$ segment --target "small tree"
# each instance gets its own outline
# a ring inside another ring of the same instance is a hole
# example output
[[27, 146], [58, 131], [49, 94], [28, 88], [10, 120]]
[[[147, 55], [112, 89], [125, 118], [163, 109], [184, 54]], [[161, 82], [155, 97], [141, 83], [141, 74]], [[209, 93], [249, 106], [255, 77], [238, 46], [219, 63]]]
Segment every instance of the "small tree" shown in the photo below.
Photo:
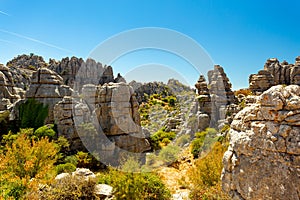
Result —
[[30, 127], [36, 129], [44, 125], [45, 120], [48, 115], [48, 106], [35, 100], [36, 99], [28, 99], [25, 103], [21, 104], [19, 108], [20, 126], [20, 128], [28, 128]]
[[39, 184], [43, 184], [48, 182], [54, 175], [54, 168], [53, 164], [55, 163], [58, 150], [55, 144], [51, 142], [46, 138], [43, 138], [37, 141], [28, 138], [28, 132], [33, 131], [32, 129], [21, 129], [21, 131], [16, 139], [10, 144], [12, 145], [7, 144], [4, 153], [0, 155], [0, 189], [4, 198], [13, 197], [17, 199], [21, 198], [23, 195], [28, 194], [35, 191]]

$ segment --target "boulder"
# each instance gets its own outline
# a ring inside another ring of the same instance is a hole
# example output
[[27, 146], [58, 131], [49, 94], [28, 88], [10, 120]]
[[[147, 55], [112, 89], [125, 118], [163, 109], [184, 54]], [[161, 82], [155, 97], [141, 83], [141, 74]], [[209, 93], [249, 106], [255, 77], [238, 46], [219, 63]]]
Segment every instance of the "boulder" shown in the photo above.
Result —
[[295, 85], [285, 86], [279, 85], [272, 87], [266, 91], [259, 97], [255, 103], [251, 104], [238, 113], [235, 117], [231, 125], [230, 133], [230, 145], [224, 156], [223, 161], [224, 167], [222, 177], [222, 187], [224, 191], [230, 194], [233, 199], [299, 199], [300, 189], [300, 128], [300, 119], [299, 115], [300, 111], [300, 86]]

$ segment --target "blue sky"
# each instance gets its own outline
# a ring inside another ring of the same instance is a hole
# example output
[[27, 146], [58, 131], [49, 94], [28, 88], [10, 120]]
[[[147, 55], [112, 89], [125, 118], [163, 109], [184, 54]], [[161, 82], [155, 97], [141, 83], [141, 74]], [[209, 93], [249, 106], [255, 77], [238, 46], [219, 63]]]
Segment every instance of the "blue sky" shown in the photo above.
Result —
[[[14, 0], [0, 0], [0, 63], [5, 63], [16, 55], [24, 53], [28, 54], [32, 52], [42, 56], [47, 60], [51, 58], [60, 59], [66, 56], [75, 56], [87, 58], [92, 50], [99, 44], [108, 38], [121, 32], [136, 28], [149, 27], [160, 27], [175, 30], [190, 37], [199, 43], [211, 57], [214, 63], [223, 66], [232, 83], [235, 88], [248, 87], [248, 76], [263, 68], [266, 59], [273, 57], [293, 63], [296, 56], [300, 55], [300, 28], [299, 24], [300, 16], [300, 2], [296, 0], [285, 1], [279, 0], [275, 1], [259, 0], [246, 1], [230, 0], [225, 1], [209, 0], [188, 1], [164, 0], [129, 0], [111, 1], [93, 0], [89, 1], [69, 0], [18, 1]], [[147, 51], [132, 53], [122, 57], [113, 64], [114, 71], [124, 74], [134, 71], [134, 67], [142, 65], [146, 68], [149, 63], [159, 63], [174, 70], [174, 74], [166, 72], [166, 76], [172, 76], [176, 73], [184, 77], [191, 86], [198, 79], [199, 73], [194, 70], [184, 70], [191, 68], [187, 62], [166, 52], [145, 50]]]

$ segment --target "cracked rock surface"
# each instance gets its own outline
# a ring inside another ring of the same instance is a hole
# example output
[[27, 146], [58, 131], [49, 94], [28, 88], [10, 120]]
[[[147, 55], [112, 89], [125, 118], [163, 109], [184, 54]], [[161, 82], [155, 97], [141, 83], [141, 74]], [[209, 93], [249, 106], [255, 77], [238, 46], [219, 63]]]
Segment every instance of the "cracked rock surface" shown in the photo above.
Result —
[[285, 86], [279, 85], [272, 87], [263, 93], [259, 98], [257, 102], [245, 108], [236, 115], [231, 125], [230, 136], [230, 145], [223, 158], [224, 167], [222, 177], [222, 186], [223, 190], [231, 195], [233, 199], [300, 199], [300, 116], [300, 87], [296, 85]]

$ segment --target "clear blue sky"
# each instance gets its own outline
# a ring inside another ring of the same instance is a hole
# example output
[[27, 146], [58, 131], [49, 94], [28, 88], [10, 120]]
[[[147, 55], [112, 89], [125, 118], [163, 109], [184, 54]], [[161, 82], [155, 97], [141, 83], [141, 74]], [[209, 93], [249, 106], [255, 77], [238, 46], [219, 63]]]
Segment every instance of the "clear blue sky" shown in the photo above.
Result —
[[[0, 63], [5, 63], [16, 55], [31, 52], [43, 56], [47, 61], [49, 57], [57, 59], [67, 56], [76, 56], [86, 58], [97, 45], [110, 37], [123, 31], [135, 28], [148, 27], [159, 27], [172, 29], [187, 35], [197, 41], [209, 54], [215, 63], [223, 66], [235, 88], [248, 87], [248, 76], [262, 68], [267, 58], [273, 57], [293, 63], [296, 56], [300, 55], [300, 28], [299, 24], [300, 16], [300, 1], [296, 0], [285, 1], [281, 0], [272, 1], [256, 0], [249, 1], [235, 0], [226, 0], [222, 1], [212, 0], [185, 1], [167, 0], [141, 0], [135, 1], [131, 0], [109, 1], [96, 0], [92, 1], [66, 0], [42, 0], [30, 1], [0, 0]], [[136, 63], [135, 58], [144, 58], [138, 53], [127, 58], [115, 63], [115, 72], [127, 73], [129, 68], [142, 63]], [[172, 56], [161, 54], [157, 52], [144, 52], [147, 63], [151, 61], [156, 62], [167, 59], [172, 59]], [[188, 71], [183, 75], [191, 85], [197, 80], [199, 74]], [[184, 65], [184, 61], [175, 60], [163, 63], [175, 69], [180, 65]], [[185, 73], [179, 70], [179, 74]]]

